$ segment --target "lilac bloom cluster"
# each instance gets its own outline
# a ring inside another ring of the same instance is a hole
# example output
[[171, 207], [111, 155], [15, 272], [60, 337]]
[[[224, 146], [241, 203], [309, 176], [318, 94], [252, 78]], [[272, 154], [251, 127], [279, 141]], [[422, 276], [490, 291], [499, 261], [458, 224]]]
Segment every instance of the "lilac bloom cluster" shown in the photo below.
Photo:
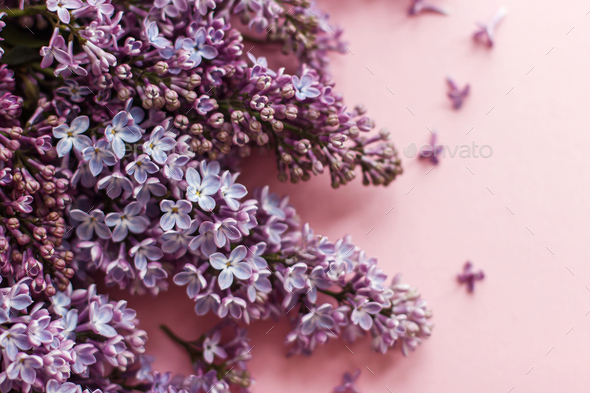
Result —
[[[266, 187], [255, 191], [252, 199], [244, 199], [249, 192], [238, 181], [237, 164], [255, 145], [275, 151], [280, 179], [296, 183], [328, 170], [334, 188], [353, 180], [359, 167], [365, 184], [388, 185], [402, 170], [387, 130], [371, 133], [375, 126], [361, 105], [349, 111], [326, 70], [328, 51], [342, 51], [341, 31], [327, 24], [327, 16], [307, 1], [252, 0], [248, 1], [186, 0], [69, 0], [25, 1], [7, 0], [0, 24], [0, 180], [0, 293], [3, 298], [0, 381], [0, 390], [49, 393], [153, 391], [159, 393], [228, 391], [233, 384], [246, 389], [251, 381], [245, 365], [250, 355], [245, 331], [234, 327], [232, 339], [222, 342], [221, 336], [231, 324], [287, 315], [295, 326], [287, 338], [293, 353], [311, 353], [317, 344], [339, 335], [351, 340], [369, 331], [375, 349], [384, 352], [398, 343], [405, 354], [431, 333], [430, 310], [415, 289], [400, 283], [398, 276], [387, 286], [385, 273], [346, 237], [333, 243], [301, 225], [293, 207]], [[111, 302], [90, 283], [104, 278], [106, 284], [154, 295], [167, 288], [169, 281], [185, 286], [199, 316], [212, 313], [225, 321], [211, 333], [188, 343], [169, 332], [169, 336], [186, 347], [196, 368], [194, 376], [173, 378], [153, 372], [144, 353], [145, 332], [136, 329], [135, 313], [123, 301]], [[280, 45], [299, 60], [294, 70], [270, 69], [267, 60], [244, 51], [245, 40], [261, 45]], [[232, 27], [229, 21], [234, 17], [250, 27], [251, 37]], [[35, 34], [24, 47], [18, 34]]]
[[2, 361], [0, 376], [0, 391], [7, 393], [11, 391], [31, 392], [68, 393], [113, 392], [123, 390], [123, 386], [132, 386], [138, 382], [137, 375], [141, 372], [147, 337], [145, 332], [136, 328], [135, 310], [127, 308], [127, 301], [110, 301], [106, 295], [97, 295], [94, 284], [85, 289], [72, 290], [71, 286], [44, 301], [35, 302], [30, 291], [30, 277], [0, 287], [0, 342]]

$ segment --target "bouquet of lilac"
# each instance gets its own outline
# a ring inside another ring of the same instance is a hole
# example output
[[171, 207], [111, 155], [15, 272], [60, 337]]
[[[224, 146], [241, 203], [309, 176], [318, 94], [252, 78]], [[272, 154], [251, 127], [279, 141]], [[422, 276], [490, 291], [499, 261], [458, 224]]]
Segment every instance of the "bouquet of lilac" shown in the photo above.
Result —
[[[327, 166], [334, 188], [353, 180], [359, 167], [365, 184], [389, 184], [402, 170], [387, 130], [366, 134], [375, 127], [361, 106], [348, 111], [340, 95], [334, 92], [327, 69], [329, 52], [342, 51], [341, 30], [328, 25], [328, 17], [308, 1], [294, 0], [154, 0], [111, 1], [105, 0], [8, 1], [0, 23], [0, 195], [1, 345], [0, 391], [35, 391], [52, 393], [109, 392], [226, 392], [234, 385], [246, 390], [251, 382], [246, 363], [251, 357], [244, 322], [287, 316], [294, 327], [286, 339], [292, 354], [310, 354], [317, 345], [340, 336], [350, 341], [369, 332], [374, 350], [384, 352], [397, 345], [406, 354], [431, 334], [430, 309], [415, 288], [403, 283], [398, 275], [388, 284], [386, 274], [348, 236], [333, 243], [302, 224], [288, 199], [269, 192], [268, 186], [254, 191], [249, 199], [247, 189], [238, 182], [238, 163], [254, 146], [275, 151], [280, 180], [297, 182], [322, 173]], [[135, 293], [156, 295], [171, 282], [185, 287], [198, 315], [215, 314], [221, 323], [201, 337], [185, 340], [164, 326], [170, 338], [186, 349], [195, 372], [187, 377], [152, 372], [149, 356], [144, 355], [145, 332], [136, 329], [135, 312], [97, 292], [93, 283], [98, 279]], [[248, 40], [255, 46], [277, 46], [300, 62], [295, 70], [270, 69], [266, 59], [243, 51]], [[232, 28], [232, 20], [247, 27]]]

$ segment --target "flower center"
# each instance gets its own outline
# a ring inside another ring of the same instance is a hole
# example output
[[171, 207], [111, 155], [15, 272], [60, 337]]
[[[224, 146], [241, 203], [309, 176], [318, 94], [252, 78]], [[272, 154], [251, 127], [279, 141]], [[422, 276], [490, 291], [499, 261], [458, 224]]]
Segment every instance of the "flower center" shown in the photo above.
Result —
[[73, 133], [71, 132], [67, 132], [67, 136], [70, 137], [74, 136], [73, 135]]
[[178, 209], [179, 208], [176, 207], [172, 208], [172, 212], [175, 213], [179, 212], [178, 211]]

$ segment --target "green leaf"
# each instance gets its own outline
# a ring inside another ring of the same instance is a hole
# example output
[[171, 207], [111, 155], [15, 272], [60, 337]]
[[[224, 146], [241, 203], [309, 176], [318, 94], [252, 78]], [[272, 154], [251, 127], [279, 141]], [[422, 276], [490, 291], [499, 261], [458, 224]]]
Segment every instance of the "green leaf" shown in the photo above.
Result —
[[40, 56], [38, 50], [32, 48], [21, 46], [17, 46], [4, 55], [0, 61], [2, 63], [10, 65], [18, 65], [27, 63], [35, 60], [39, 60]]

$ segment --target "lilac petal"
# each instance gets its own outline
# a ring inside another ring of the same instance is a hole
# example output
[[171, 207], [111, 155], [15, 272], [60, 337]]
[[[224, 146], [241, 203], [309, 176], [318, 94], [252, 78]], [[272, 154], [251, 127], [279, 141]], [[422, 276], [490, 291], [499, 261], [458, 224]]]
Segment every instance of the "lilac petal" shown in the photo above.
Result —
[[210, 45], [205, 45], [199, 50], [199, 54], [206, 59], [211, 59], [215, 58], [218, 54], [218, 52], [216, 48]]
[[363, 330], [368, 330], [371, 328], [372, 324], [372, 320], [371, 316], [367, 313], [362, 313], [360, 317], [359, 324]]
[[233, 262], [239, 262], [244, 260], [247, 255], [247, 250], [245, 246], [241, 245], [240, 245], [233, 250], [230, 255], [229, 260]]
[[201, 195], [198, 200], [198, 203], [202, 210], [210, 212], [214, 209], [216, 205], [215, 200], [211, 197], [205, 195]]
[[382, 307], [379, 303], [373, 302], [369, 302], [365, 304], [362, 307], [363, 310], [371, 314], [376, 314], [380, 312], [382, 308]]
[[92, 224], [88, 223], [81, 223], [76, 229], [76, 233], [81, 240], [89, 240], [91, 239], [94, 232], [94, 229]]
[[119, 242], [123, 240], [127, 237], [128, 233], [128, 230], [127, 225], [119, 224], [120, 225], [116, 225], [114, 231], [113, 229], [112, 240], [115, 242]]
[[238, 279], [245, 280], [251, 277], [252, 273], [252, 269], [251, 269], [250, 265], [245, 262], [241, 262], [234, 265], [230, 268], [233, 273]]
[[201, 185], [201, 190], [203, 194], [207, 195], [211, 195], [217, 192], [221, 186], [221, 182], [219, 176], [215, 175], [208, 175], [203, 179], [203, 183]]
[[95, 228], [96, 233], [99, 237], [103, 239], [107, 239], [111, 238], [112, 235], [110, 230], [107, 225], [103, 224], [105, 223], [96, 222], [94, 230]]
[[210, 254], [209, 260], [212, 267], [218, 270], [221, 270], [226, 269], [227, 258], [222, 254], [220, 253], [215, 253], [211, 255]]
[[224, 290], [230, 287], [233, 282], [233, 275], [230, 269], [226, 269], [222, 270], [219, 276], [218, 282], [221, 290]]
[[145, 217], [139, 216], [135, 216], [137, 217], [129, 217], [127, 220], [127, 224], [129, 231], [136, 234], [141, 233], [145, 231], [149, 225], [149, 220]]

